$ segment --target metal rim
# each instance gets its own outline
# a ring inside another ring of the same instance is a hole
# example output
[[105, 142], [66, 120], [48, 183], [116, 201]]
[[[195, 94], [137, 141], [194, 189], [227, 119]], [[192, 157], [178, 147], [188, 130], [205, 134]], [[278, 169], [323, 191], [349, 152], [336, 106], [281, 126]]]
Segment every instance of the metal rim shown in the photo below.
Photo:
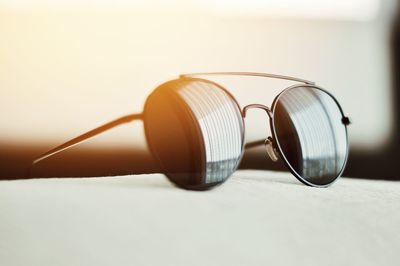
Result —
[[338, 101], [331, 93], [324, 89], [320, 87], [315, 85], [305, 84], [295, 84], [285, 89], [278, 94], [275, 98], [272, 104], [271, 113], [272, 111], [272, 117], [270, 117], [270, 123], [271, 131], [275, 144], [278, 148], [279, 154], [283, 160], [285, 165], [289, 168], [290, 172], [301, 182], [309, 186], [316, 187], [327, 187], [331, 185], [339, 179], [343, 172], [346, 166], [348, 160], [349, 150], [348, 133], [347, 129], [347, 125], [343, 125], [345, 129], [346, 137], [346, 153], [344, 162], [342, 167], [340, 171], [335, 178], [331, 181], [325, 184], [319, 185], [321, 184], [315, 184], [307, 180], [297, 173], [290, 164], [287, 159], [283, 152], [279, 142], [275, 128], [275, 111], [276, 105], [279, 99], [283, 94], [289, 90], [294, 89], [301, 87], [306, 87], [316, 89], [321, 91], [325, 93], [331, 97], [334, 101], [338, 107], [343, 119], [345, 116], [343, 110]]

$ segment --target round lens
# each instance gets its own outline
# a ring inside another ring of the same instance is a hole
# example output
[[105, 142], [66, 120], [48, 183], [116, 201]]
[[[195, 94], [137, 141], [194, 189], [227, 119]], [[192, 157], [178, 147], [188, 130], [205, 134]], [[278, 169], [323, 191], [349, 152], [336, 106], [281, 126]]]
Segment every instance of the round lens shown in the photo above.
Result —
[[205, 80], [184, 78], [167, 82], [158, 87], [147, 99], [144, 112], [144, 120], [146, 137], [152, 153], [159, 163], [163, 171], [171, 181], [181, 187], [198, 190], [207, 189], [223, 182], [236, 170], [242, 156], [243, 140], [243, 121], [239, 107], [233, 97], [216, 84]]
[[289, 167], [293, 170], [302, 181], [308, 184], [322, 186], [329, 184], [339, 177], [345, 165], [347, 156], [347, 134], [346, 127], [342, 121], [343, 115], [341, 110], [338, 104], [332, 96], [323, 90], [312, 86], [290, 88], [286, 90], [277, 97], [273, 109], [273, 123], [275, 138], [281, 153]]

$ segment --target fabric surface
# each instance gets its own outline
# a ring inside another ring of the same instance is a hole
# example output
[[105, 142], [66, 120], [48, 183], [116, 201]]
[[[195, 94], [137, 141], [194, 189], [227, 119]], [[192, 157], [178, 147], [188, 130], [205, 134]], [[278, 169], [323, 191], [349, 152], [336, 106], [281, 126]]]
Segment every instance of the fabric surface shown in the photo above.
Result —
[[173, 187], [162, 174], [99, 178], [65, 179], [43, 179], [0, 182], [0, 266], [35, 265], [244, 265], [400, 265], [400, 183], [384, 181], [368, 181], [342, 178], [328, 188], [315, 188], [304, 186], [288, 173], [243, 170], [237, 172], [227, 182], [213, 190], [202, 192], [186, 191]]

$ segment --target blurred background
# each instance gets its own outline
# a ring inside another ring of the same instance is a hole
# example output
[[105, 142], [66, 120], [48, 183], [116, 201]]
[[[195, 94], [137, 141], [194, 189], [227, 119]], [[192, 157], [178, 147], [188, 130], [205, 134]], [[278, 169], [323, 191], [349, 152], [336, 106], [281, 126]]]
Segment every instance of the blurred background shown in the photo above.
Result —
[[[398, 3], [394, 0], [219, 0], [174, 0], [170, 1], [108, 0], [89, 1], [75, 0], [0, 0], [0, 179], [26, 178], [29, 165], [33, 158], [53, 147], [90, 129], [123, 115], [141, 112], [147, 97], [158, 85], [183, 73], [214, 71], [247, 71], [283, 74], [311, 80], [334, 94], [353, 123], [349, 128], [351, 151], [345, 175], [351, 177], [400, 180], [399, 169], [400, 148], [399, 37]], [[148, 150], [141, 122], [134, 122], [117, 128], [38, 164], [32, 171], [32, 177], [92, 176], [158, 172]], [[256, 78], [214, 78], [230, 90], [242, 106], [249, 103], [271, 104], [278, 92], [294, 83]], [[246, 120], [246, 141], [252, 141], [264, 138], [270, 134], [268, 120], [263, 112], [254, 111]], [[273, 164], [267, 156], [264, 147], [246, 151], [241, 168], [284, 170], [282, 163]]]

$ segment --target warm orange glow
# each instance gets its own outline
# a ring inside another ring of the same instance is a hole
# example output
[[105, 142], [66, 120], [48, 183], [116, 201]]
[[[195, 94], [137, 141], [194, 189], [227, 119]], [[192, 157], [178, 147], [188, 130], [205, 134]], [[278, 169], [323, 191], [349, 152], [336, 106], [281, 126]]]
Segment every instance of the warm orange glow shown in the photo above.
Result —
[[[84, 3], [80, 9], [73, 6], [82, 1], [74, 1], [69, 8], [33, 9], [17, 8], [31, 5], [28, 1], [1, 1], [0, 6], [0, 106], [1, 136], [4, 141], [50, 141], [55, 144], [122, 115], [141, 111], [147, 95], [159, 84], [184, 72], [211, 71], [253, 71], [279, 73], [312, 79], [338, 96], [348, 114], [356, 121], [352, 127], [352, 143], [375, 147], [387, 138], [390, 131], [390, 75], [388, 54], [384, 32], [369, 21], [359, 22], [337, 22], [329, 20], [319, 21], [283, 19], [259, 16], [253, 17], [220, 16], [216, 12], [205, 9], [201, 12], [183, 12], [179, 9], [153, 9], [146, 7], [119, 7], [120, 0], [113, 8], [90, 9]], [[268, 106], [277, 92], [287, 84], [246, 79], [228, 82], [232, 91], [241, 103], [261, 101]], [[123, 127], [105, 136], [103, 143], [123, 144], [127, 141], [143, 140], [141, 128]], [[249, 118], [248, 139], [264, 136], [267, 127], [256, 118]], [[235, 1], [230, 5], [239, 7], [243, 2]], [[279, 6], [280, 1], [271, 1], [271, 5]], [[249, 7], [257, 5], [258, 1], [249, 2]], [[71, 1], [59, 1], [61, 7]], [[374, 103], [374, 109], [370, 108], [369, 103]], [[365, 1], [372, 5], [376, 1]], [[382, 19], [383, 14], [374, 19]]]

